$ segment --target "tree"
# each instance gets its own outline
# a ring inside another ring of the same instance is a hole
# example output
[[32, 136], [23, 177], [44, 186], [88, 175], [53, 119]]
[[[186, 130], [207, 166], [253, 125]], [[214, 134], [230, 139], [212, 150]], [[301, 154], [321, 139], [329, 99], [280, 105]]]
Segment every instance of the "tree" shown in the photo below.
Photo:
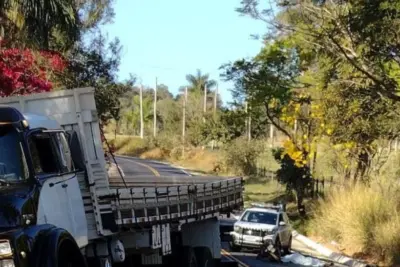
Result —
[[1, 38], [5, 37], [14, 45], [25, 46], [25, 42], [37, 48], [57, 50], [71, 47], [79, 38], [80, 32], [80, 21], [78, 13], [74, 0], [47, 0], [43, 1], [29, 0], [18, 1], [12, 0], [7, 1], [1, 1], [0, 6], [0, 18], [2, 22], [1, 30]]
[[106, 39], [100, 35], [87, 47], [82, 44], [72, 51], [70, 57], [66, 71], [60, 78], [66, 89], [91, 86], [95, 88], [95, 96], [100, 118], [105, 125], [111, 118], [118, 120], [120, 113], [120, 103], [119, 98], [133, 86], [136, 77], [132, 76], [129, 80], [124, 83], [120, 83], [116, 81], [116, 75], [120, 61], [120, 55], [121, 47], [118, 38], [106, 45]]
[[112, 20], [115, 15], [112, 5], [114, 2], [114, 0], [75, 0], [76, 6], [78, 11], [81, 16], [81, 27], [84, 32], [92, 30], [94, 28], [98, 28], [99, 25], [103, 25], [108, 23], [112, 21]]
[[363, 83], [371, 85], [367, 91], [373, 95], [384, 96], [396, 101], [400, 101], [399, 90], [399, 78], [398, 73], [400, 61], [399, 55], [400, 29], [395, 26], [400, 24], [400, 8], [397, 1], [385, 0], [368, 1], [364, 0], [338, 1], [313, 1], [309, 0], [293, 1], [276, 1], [276, 5], [280, 6], [281, 10], [277, 17], [270, 7], [262, 8], [259, 0], [242, 0], [242, 6], [237, 10], [252, 17], [264, 20], [275, 30], [273, 36], [290, 34], [295, 35], [299, 42], [304, 42], [316, 53], [324, 57], [331, 68], [325, 71], [331, 72], [331, 77], [336, 79], [334, 70], [339, 66], [346, 66], [354, 71], [353, 75], [342, 81], [348, 84], [355, 83]]
[[195, 75], [191, 74], [186, 75], [186, 79], [189, 83], [189, 88], [188, 88], [190, 92], [195, 91], [205, 92], [204, 91], [205, 87], [207, 87], [207, 90], [210, 90], [216, 86], [216, 81], [214, 80], [210, 80], [209, 78], [209, 74], [204, 74], [198, 69]]
[[55, 84], [55, 76], [63, 71], [66, 65], [64, 60], [58, 53], [42, 52], [37, 52], [27, 49], [0, 49], [0, 96], [21, 95], [44, 92], [52, 90]]
[[[294, 189], [296, 193], [297, 200], [297, 204], [299, 211], [303, 209], [303, 200], [306, 186], [309, 182], [310, 176], [304, 176], [303, 173], [309, 173], [312, 153], [312, 143], [318, 134], [318, 125], [321, 117], [316, 115], [315, 109], [318, 107], [312, 105], [312, 99], [310, 93], [304, 90], [308, 86], [301, 81], [302, 54], [297, 52], [297, 50], [289, 46], [288, 40], [280, 40], [267, 45], [255, 59], [251, 60], [239, 60], [231, 64], [225, 66], [224, 78], [234, 82], [235, 87], [232, 91], [234, 97], [240, 102], [248, 102], [251, 108], [259, 107], [259, 111], [265, 110], [266, 119], [287, 137], [284, 154], [281, 156], [287, 155], [293, 160], [295, 167], [303, 171], [296, 171], [297, 175], [290, 178], [296, 182], [291, 183], [287, 183], [288, 187], [295, 185]], [[300, 130], [296, 133], [293, 131], [294, 123], [297, 118]], [[285, 183], [289, 180], [280, 180]]]
[[[342, 147], [350, 167], [355, 160], [353, 176], [354, 181], [367, 180], [371, 161], [377, 151], [376, 142], [380, 139], [391, 139], [397, 136], [398, 124], [395, 118], [398, 111], [399, 70], [398, 45], [399, 41], [398, 29], [392, 28], [400, 22], [397, 1], [366, 1], [362, 0], [340, 1], [274, 1], [279, 8], [277, 16], [270, 6], [263, 7], [260, 0], [243, 0], [239, 12], [264, 21], [270, 26], [270, 34], [266, 37], [275, 40], [286, 40], [290, 47], [295, 48], [301, 59], [300, 69], [302, 74], [300, 78], [307, 91], [314, 90], [310, 95], [320, 99], [316, 113], [322, 114], [319, 132], [329, 136], [331, 141], [335, 147]], [[349, 178], [352, 172], [349, 168], [345, 176]]]

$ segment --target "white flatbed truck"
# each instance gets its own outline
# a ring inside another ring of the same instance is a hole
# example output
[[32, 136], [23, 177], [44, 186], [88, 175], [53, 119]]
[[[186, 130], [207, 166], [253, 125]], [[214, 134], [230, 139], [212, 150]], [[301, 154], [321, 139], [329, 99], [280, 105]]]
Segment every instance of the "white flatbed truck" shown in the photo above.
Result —
[[155, 265], [191, 267], [219, 266], [221, 261], [221, 245], [218, 219], [220, 215], [242, 207], [243, 181], [241, 177], [224, 178], [218, 177], [129, 177], [109, 181], [102, 145], [93, 87], [21, 96], [0, 98], [0, 267], [77, 267], [140, 266]]

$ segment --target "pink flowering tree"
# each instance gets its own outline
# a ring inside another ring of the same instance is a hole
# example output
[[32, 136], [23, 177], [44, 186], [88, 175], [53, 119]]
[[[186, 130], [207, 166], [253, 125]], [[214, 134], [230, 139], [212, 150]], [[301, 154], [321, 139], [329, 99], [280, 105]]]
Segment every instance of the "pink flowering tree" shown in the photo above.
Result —
[[51, 91], [53, 88], [56, 80], [56, 75], [62, 72], [66, 66], [65, 62], [60, 54], [50, 51], [42, 51], [38, 52], [28, 49], [8, 48], [0, 49], [0, 97], [15, 95], [21, 95]]

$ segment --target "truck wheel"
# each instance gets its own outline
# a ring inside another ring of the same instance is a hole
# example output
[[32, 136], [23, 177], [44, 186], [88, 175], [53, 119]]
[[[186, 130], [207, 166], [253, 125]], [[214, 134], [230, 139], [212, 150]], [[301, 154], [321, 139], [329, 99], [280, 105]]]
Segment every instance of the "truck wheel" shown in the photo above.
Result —
[[212, 256], [212, 254], [209, 248], [207, 247], [195, 247], [194, 250], [197, 261], [197, 263], [198, 267], [214, 267], [214, 260]]
[[91, 267], [111, 267], [113, 266], [110, 257], [100, 257], [96, 258], [92, 258], [88, 259], [88, 266]]
[[58, 251], [58, 260], [57, 267], [87, 267], [86, 262], [79, 249], [76, 249], [73, 244], [70, 243], [73, 243], [69, 241], [65, 241], [60, 244]]
[[178, 266], [187, 267], [198, 267], [196, 256], [193, 248], [189, 246], [183, 246], [182, 248], [182, 252], [181, 265]]

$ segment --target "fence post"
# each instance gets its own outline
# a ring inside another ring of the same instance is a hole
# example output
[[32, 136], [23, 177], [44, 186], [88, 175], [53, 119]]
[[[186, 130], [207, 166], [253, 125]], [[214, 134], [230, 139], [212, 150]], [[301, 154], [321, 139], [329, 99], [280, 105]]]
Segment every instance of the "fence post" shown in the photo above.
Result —
[[324, 196], [325, 190], [325, 181], [323, 176], [321, 183], [322, 189], [322, 196]]
[[315, 192], [314, 188], [315, 190], [315, 184], [314, 180], [315, 182], [314, 178], [311, 178], [311, 198], [314, 198], [314, 190]]
[[332, 175], [330, 181], [331, 179], [330, 183], [330, 186], [334, 185], [333, 184], [333, 177]]

